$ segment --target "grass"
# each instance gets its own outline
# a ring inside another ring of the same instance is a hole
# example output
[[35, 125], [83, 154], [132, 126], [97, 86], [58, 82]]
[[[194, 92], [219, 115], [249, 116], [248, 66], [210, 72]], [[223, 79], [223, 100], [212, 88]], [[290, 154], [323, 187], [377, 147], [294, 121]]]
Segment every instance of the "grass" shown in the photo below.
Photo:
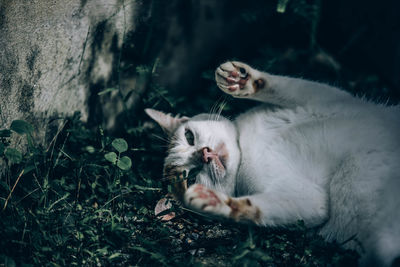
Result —
[[[0, 264], [7, 266], [109, 266], [147, 266], [151, 265], [176, 266], [185, 265], [252, 266], [256, 265], [303, 266], [320, 266], [330, 263], [342, 265], [346, 262], [354, 262], [357, 258], [356, 253], [344, 250], [334, 244], [327, 244], [312, 230], [307, 230], [300, 222], [289, 229], [267, 229], [234, 224], [230, 222], [219, 222], [192, 212], [175, 205], [177, 217], [169, 222], [162, 222], [154, 216], [154, 205], [168, 190], [166, 184], [161, 183], [161, 167], [165, 153], [164, 142], [155, 138], [154, 134], [162, 134], [143, 114], [118, 138], [106, 134], [101, 127], [90, 129], [79, 120], [79, 114], [66, 119], [48, 147], [33, 144], [34, 131], [28, 123], [20, 122], [19, 128], [14, 126], [2, 131], [2, 160], [7, 166], [0, 182], [1, 212]], [[13, 134], [15, 138], [28, 139], [28, 151], [23, 157], [10, 154], [8, 150], [14, 149], [8, 141]], [[153, 91], [142, 100], [145, 104], [175, 101], [173, 97], [162, 91]], [[120, 163], [122, 158], [132, 159], [132, 167]], [[234, 108], [228, 104], [228, 110]]]

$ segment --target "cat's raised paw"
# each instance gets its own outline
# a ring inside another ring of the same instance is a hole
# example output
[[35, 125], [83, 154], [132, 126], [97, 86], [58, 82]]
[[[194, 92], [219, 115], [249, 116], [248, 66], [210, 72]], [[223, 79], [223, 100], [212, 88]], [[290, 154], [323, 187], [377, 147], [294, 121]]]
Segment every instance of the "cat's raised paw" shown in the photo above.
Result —
[[227, 201], [228, 197], [221, 193], [208, 188], [201, 184], [193, 184], [186, 192], [184, 198], [185, 204], [189, 207], [199, 211], [221, 216], [228, 217], [232, 209], [225, 203]]
[[219, 88], [225, 92], [235, 97], [247, 97], [252, 95], [261, 89], [265, 87], [266, 83], [265, 78], [261, 77], [261, 73], [258, 71], [243, 63], [235, 61], [229, 61], [219, 66], [216, 71], [215, 76], [216, 82]]

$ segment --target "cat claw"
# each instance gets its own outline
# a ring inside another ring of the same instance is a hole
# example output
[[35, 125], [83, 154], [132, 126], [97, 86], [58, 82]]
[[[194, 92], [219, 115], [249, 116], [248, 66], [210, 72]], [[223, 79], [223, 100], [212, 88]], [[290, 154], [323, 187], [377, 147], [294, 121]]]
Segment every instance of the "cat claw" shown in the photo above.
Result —
[[221, 193], [208, 188], [201, 184], [193, 184], [186, 192], [184, 198], [185, 204], [189, 207], [199, 211], [221, 216], [228, 217], [232, 209], [226, 204], [227, 196]]
[[265, 85], [264, 79], [258, 77], [260, 76], [258, 71], [253, 69], [246, 64], [235, 61], [227, 62], [223, 64], [218, 67], [215, 73], [215, 77], [218, 87], [227, 93], [235, 97], [246, 97], [251, 95], [255, 93]]

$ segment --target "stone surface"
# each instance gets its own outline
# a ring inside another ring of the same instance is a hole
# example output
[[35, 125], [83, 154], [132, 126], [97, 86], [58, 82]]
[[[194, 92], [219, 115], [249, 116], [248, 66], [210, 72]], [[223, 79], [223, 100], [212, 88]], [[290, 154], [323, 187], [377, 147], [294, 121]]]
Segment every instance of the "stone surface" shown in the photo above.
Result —
[[98, 100], [97, 92], [109, 83], [118, 66], [119, 54], [125, 33], [134, 29], [133, 19], [135, 8], [135, 1], [107, 0], [48, 0], [44, 1], [2, 0], [0, 6], [0, 128], [8, 128], [14, 119], [24, 119], [32, 123], [36, 129], [36, 138], [40, 142], [45, 142], [45, 133], [51, 128], [50, 121], [57, 126], [61, 123], [57, 119], [70, 115], [77, 111], [81, 112], [84, 121], [95, 111], [91, 106]]

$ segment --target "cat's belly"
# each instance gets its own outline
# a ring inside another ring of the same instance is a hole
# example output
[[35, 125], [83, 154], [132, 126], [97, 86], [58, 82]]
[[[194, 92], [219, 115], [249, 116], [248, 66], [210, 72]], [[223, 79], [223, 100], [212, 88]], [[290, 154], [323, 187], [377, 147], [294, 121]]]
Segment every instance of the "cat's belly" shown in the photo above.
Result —
[[[387, 163], [382, 162], [382, 152], [387, 159], [394, 158], [387, 153], [399, 154], [395, 150], [400, 146], [398, 137], [400, 133], [398, 119], [383, 120], [387, 114], [376, 110], [355, 111], [346, 113], [334, 112], [327, 116], [315, 115], [312, 111], [299, 108], [295, 110], [282, 110], [271, 111], [267, 106], [261, 105], [239, 116], [235, 121], [238, 132], [239, 144], [241, 151], [241, 162], [238, 173], [237, 190], [238, 194], [248, 194], [265, 191], [271, 183], [285, 183], [284, 179], [295, 179], [302, 177], [323, 188], [336, 173], [340, 170], [342, 162], [349, 158], [357, 159], [349, 172], [370, 167], [364, 166], [366, 162], [377, 162], [392, 165], [391, 160]], [[363, 180], [355, 182], [362, 184]]]
[[279, 177], [282, 172], [287, 171], [291, 171], [291, 167], [294, 163], [292, 159], [287, 158], [291, 153], [287, 143], [282, 137], [292, 126], [290, 122], [293, 118], [290, 121], [286, 116], [292, 116], [288, 113], [281, 117], [270, 114], [267, 109], [260, 106], [247, 112], [238, 117], [236, 121], [239, 135], [239, 145], [241, 149], [241, 163], [238, 171], [237, 192], [240, 195], [254, 194], [260, 192], [264, 192], [269, 183], [273, 182], [275, 177]]
[[237, 192], [241, 195], [252, 194], [265, 191], [271, 183], [281, 183], [283, 187], [293, 179], [304, 177], [321, 187], [325, 183], [331, 168], [337, 161], [338, 156], [331, 152], [328, 148], [321, 131], [322, 127], [321, 122], [316, 121], [305, 111], [280, 110], [273, 112], [269, 111], [266, 107], [260, 106], [243, 114], [237, 118], [236, 123], [239, 135], [239, 145], [241, 149], [241, 162], [238, 173], [237, 188]]

